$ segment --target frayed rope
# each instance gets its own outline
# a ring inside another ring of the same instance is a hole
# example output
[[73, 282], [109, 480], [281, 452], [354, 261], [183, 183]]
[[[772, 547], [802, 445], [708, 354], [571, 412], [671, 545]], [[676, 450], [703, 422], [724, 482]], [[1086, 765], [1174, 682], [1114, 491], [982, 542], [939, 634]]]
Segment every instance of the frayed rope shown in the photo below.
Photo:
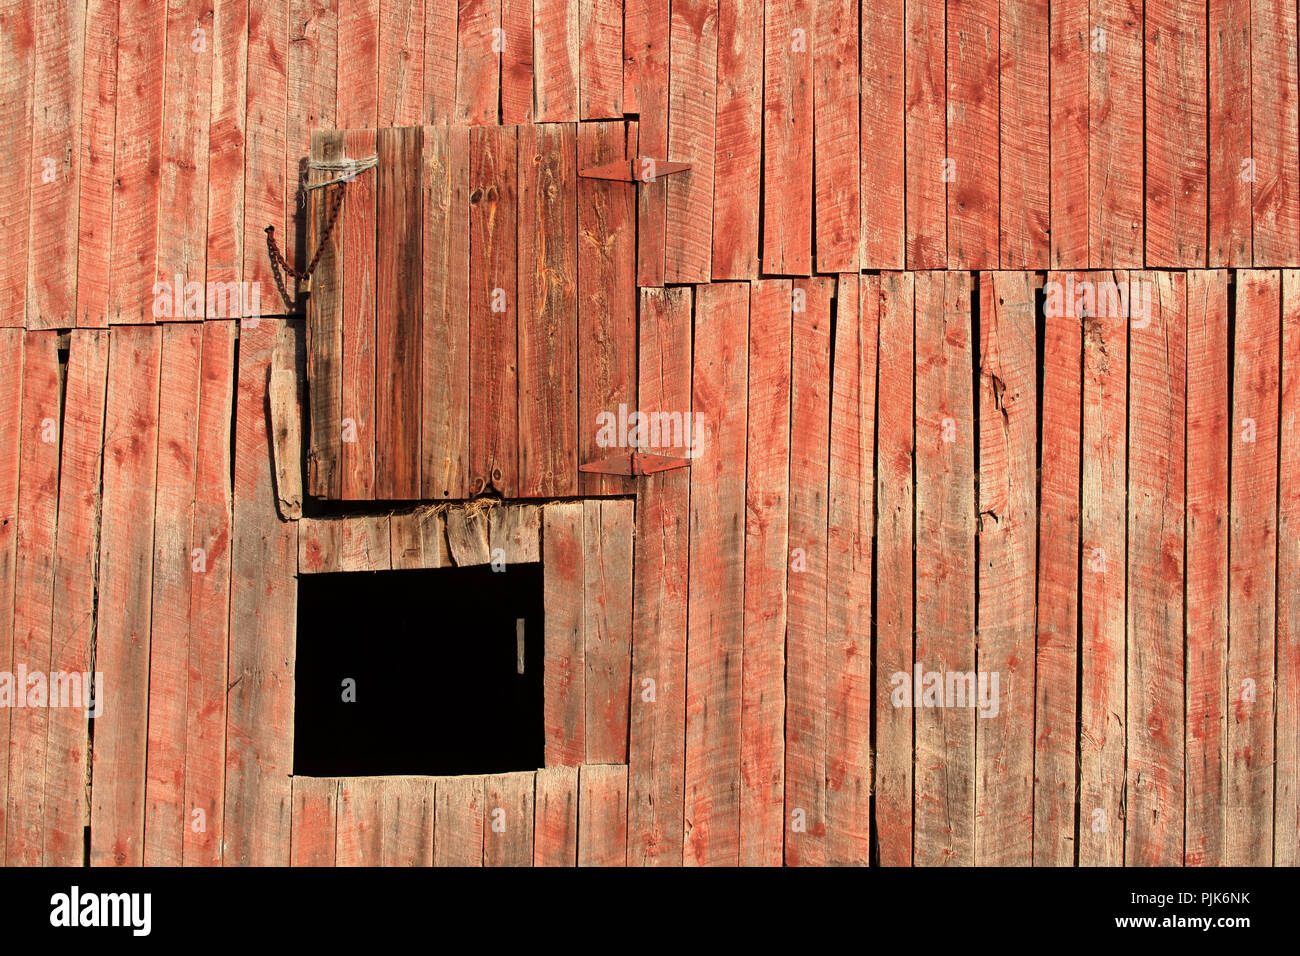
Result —
[[307, 185], [307, 191], [324, 188], [332, 185], [351, 181], [356, 174], [376, 167], [378, 162], [377, 154], [363, 159], [323, 160], [311, 160], [308, 165], [311, 170], [328, 171], [339, 171], [346, 170], [345, 175], [326, 181]]

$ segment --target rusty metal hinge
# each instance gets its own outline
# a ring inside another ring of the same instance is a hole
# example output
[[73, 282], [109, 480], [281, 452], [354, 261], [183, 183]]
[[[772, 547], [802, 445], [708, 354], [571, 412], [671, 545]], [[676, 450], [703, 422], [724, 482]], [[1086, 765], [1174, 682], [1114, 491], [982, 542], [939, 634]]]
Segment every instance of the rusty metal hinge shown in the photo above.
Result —
[[629, 182], [651, 182], [660, 177], [690, 170], [689, 164], [656, 159], [651, 157], [636, 156], [630, 159], [616, 161], [579, 171], [579, 177]]
[[638, 452], [620, 454], [580, 465], [579, 472], [632, 476], [642, 476], [690, 466], [690, 459]]

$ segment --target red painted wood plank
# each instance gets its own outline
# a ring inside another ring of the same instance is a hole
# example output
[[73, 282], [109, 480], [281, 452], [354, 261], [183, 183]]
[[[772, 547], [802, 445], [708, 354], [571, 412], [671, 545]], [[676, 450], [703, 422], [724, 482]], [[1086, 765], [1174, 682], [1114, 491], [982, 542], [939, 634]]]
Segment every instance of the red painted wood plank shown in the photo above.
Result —
[[546, 766], [581, 764], [586, 754], [584, 631], [584, 558], [581, 502], [547, 506], [543, 511], [543, 563], [546, 618], [545, 629], [544, 712]]
[[743, 642], [740, 828], [740, 864], [781, 866], [784, 840], [785, 687], [790, 475], [790, 407], [792, 312], [791, 283], [787, 280], [763, 280], [751, 286], [750, 296], [744, 619], [746, 623]]
[[[248, 5], [234, 0], [215, 0], [211, 39], [213, 50], [211, 117], [208, 133], [209, 159], [207, 241], [207, 281], [216, 283], [241, 281], [244, 253], [244, 167], [247, 106], [248, 44], [247, 15]], [[83, 257], [79, 271], [79, 321], [87, 318], [88, 310], [83, 299], [82, 280], [88, 263]], [[86, 250], [85, 205], [92, 194], [83, 186], [83, 202], [81, 249]], [[91, 152], [86, 161], [88, 165], [105, 166]], [[83, 167], [83, 185], [86, 181], [86, 173]], [[96, 177], [105, 173], [97, 168]], [[88, 46], [87, 65], [91, 63]], [[102, 237], [95, 236], [97, 246]], [[106, 172], [111, 178], [111, 165]]]
[[336, 833], [335, 865], [352, 867], [381, 866], [384, 825], [382, 802], [382, 790], [384, 783], [380, 778], [341, 778], [338, 782], [335, 829]]
[[291, 866], [334, 866], [336, 862], [336, 827], [338, 780], [330, 778], [293, 777], [293, 802]]
[[1226, 820], [1225, 765], [1225, 723], [1227, 699], [1228, 528], [1228, 479], [1230, 439], [1228, 380], [1228, 273], [1220, 270], [1190, 272], [1187, 277], [1186, 598], [1186, 714], [1185, 865], [1210, 866], [1221, 864]]
[[[621, 405], [630, 414], [637, 409], [635, 356], [630, 346], [635, 341], [637, 300], [633, 277], [636, 235], [635, 192], [639, 187], [630, 183], [585, 178], [578, 181], [578, 337], [578, 464], [596, 461], [627, 447], [623, 435], [617, 435], [618, 447], [603, 446], [602, 415], [611, 415], [620, 420]], [[621, 122], [580, 124], [577, 131], [577, 162], [579, 170], [627, 156], [624, 127]], [[628, 493], [636, 488], [633, 478], [582, 473], [578, 480], [579, 491], [584, 495]]]
[[535, 122], [572, 122], [578, 120], [579, 22], [579, 0], [555, 0], [533, 5], [532, 36]]
[[[109, 322], [154, 322], [151, 291], [155, 282], [160, 208], [161, 128], [163, 111], [163, 73], [159, 67], [164, 58], [165, 20], [148, 0], [123, 0], [119, 7], [117, 83], [126, 95], [119, 101], [115, 131], [115, 161], [113, 177], [113, 236], [109, 266]], [[279, 225], [283, 219], [283, 202], [278, 216], [266, 221]], [[282, 164], [283, 143], [281, 138], [279, 156]]]
[[906, 31], [905, 50], [907, 102], [906, 127], [907, 267], [913, 269], [944, 268], [947, 264], [946, 203], [953, 170], [947, 162], [945, 105], [944, 46], [946, 39], [945, 10], [942, 0], [922, 0], [906, 6]]
[[377, 132], [376, 229], [376, 389], [384, 387], [384, 399], [375, 403], [376, 497], [387, 499], [415, 499], [420, 497], [422, 374], [421, 370], [423, 305], [422, 300], [422, 127], [382, 128]]
[[422, 122], [424, 101], [425, 0], [381, 0], [379, 14], [379, 119], [378, 126], [415, 126]]
[[[718, 16], [716, 128], [714, 147], [714, 196], [711, 275], [713, 279], [754, 279], [759, 265], [758, 229], [762, 159], [762, 123], [763, 89], [762, 61], [756, 52], [763, 41], [763, 12], [761, 0], [744, 0], [738, 3], [719, 4]], [[644, 127], [662, 122], [643, 113], [640, 123]], [[849, 177], [856, 183], [856, 172]]]
[[1246, 174], [1245, 162], [1251, 158], [1251, 129], [1252, 125], [1250, 60], [1251, 38], [1251, 6], [1248, 0], [1221, 0], [1208, 5], [1208, 183], [1209, 234], [1208, 265], [1231, 267], [1249, 266], [1253, 260], [1251, 227], [1252, 185]]
[[[1300, 579], [1300, 558], [1295, 547], [1278, 546], [1276, 675], [1277, 690], [1275, 742], [1273, 860], [1276, 865], [1295, 866], [1300, 860], [1300, 795], [1296, 777], [1300, 756], [1300, 603], [1296, 598], [1297, 583]], [[1300, 472], [1300, 450], [1297, 446], [1298, 412], [1300, 351], [1300, 273], [1285, 270], [1282, 275], [1282, 332], [1278, 536], [1279, 542], [1295, 541], [1295, 530], [1300, 527], [1300, 493], [1294, 477]]]
[[809, 275], [811, 265], [813, 182], [814, 61], [816, 40], [814, 12], [807, 0], [765, 0], [763, 200], [763, 271], [768, 274]]
[[381, 0], [338, 0], [338, 33], [341, 43], [337, 64], [338, 72], [337, 122], [340, 128], [350, 130], [375, 128], [379, 125], [380, 107], [380, 40]]
[[276, 510], [265, 409], [269, 372], [273, 363], [279, 367], [294, 367], [293, 351], [301, 347], [298, 325], [265, 319], [243, 322], [240, 336], [234, 448], [234, 487], [231, 558], [230, 625], [225, 793], [226, 825], [223, 839], [224, 865], [288, 865], [290, 848], [292, 733], [293, 677], [295, 652], [297, 523], [280, 521]]
[[1252, 185], [1253, 264], [1257, 267], [1295, 266], [1300, 263], [1300, 119], [1296, 107], [1300, 83], [1297, 74], [1297, 6], [1274, 0], [1252, 0], [1250, 17], [1251, 131], [1255, 178]]
[[1279, 369], [1281, 302], [1280, 275], [1275, 271], [1248, 270], [1237, 274], [1230, 465], [1230, 509], [1227, 695], [1227, 814], [1223, 854], [1225, 865], [1268, 865], [1272, 862], [1277, 528]]
[[[273, 0], [267, 4], [249, 5], [247, 71], [256, 81], [247, 83], [247, 108], [245, 132], [243, 219], [243, 281], [259, 283], [262, 314], [285, 313], [290, 307], [277, 288], [264, 232], [267, 225], [275, 225], [281, 247], [292, 244], [290, 231], [285, 227], [288, 204], [285, 172], [288, 77], [287, 72], [288, 0]], [[115, 204], [114, 249], [119, 250], [126, 237], [120, 236]], [[121, 178], [121, 158], [114, 176]], [[118, 139], [124, 136], [119, 117]]]
[[584, 596], [585, 736], [585, 759], [587, 763], [623, 764], [627, 762], [632, 634], [633, 546], [634, 518], [631, 500], [593, 501], [583, 502]]
[[484, 866], [531, 867], [534, 857], [534, 772], [523, 772], [486, 777], [485, 784]]
[[912, 863], [913, 823], [913, 709], [893, 705], [894, 673], [913, 673], [913, 434], [914, 276], [910, 273], [882, 274], [879, 314], [878, 407], [892, 410], [881, 418], [877, 436], [876, 502], [877, 528], [875, 739], [875, 819], [878, 863], [885, 866], [906, 866]]
[[989, 268], [997, 265], [999, 244], [1000, 108], [1000, 86], [993, 80], [999, 74], [1000, 40], [999, 0], [967, 0], [949, 5], [946, 18], [947, 70], [945, 83], [947, 130], [947, 155], [952, 161], [952, 174], [947, 183], [947, 266], [951, 269]]
[[[307, 193], [312, 207], [307, 246], [319, 250], [320, 257], [317, 269], [312, 278], [312, 292], [306, 303], [307, 372], [310, 404], [306, 486], [307, 494], [336, 499], [341, 495], [341, 474], [340, 470], [343, 336], [343, 237], [341, 229], [334, 228], [322, 246], [322, 235], [330, 204], [334, 201], [333, 191], [348, 188], [337, 185]], [[312, 161], [339, 161], [344, 154], [344, 134], [340, 131], [318, 131], [312, 134]], [[312, 183], [323, 183], [334, 176], [333, 171], [317, 170], [311, 174]]]
[[999, 44], [1000, 258], [1000, 266], [1005, 269], [1045, 268], [1049, 261], [1051, 233], [1049, 186], [1052, 155], [1049, 148], [1052, 117], [1050, 85], [1042, 80], [1049, 72], [1051, 33], [1048, 0], [1030, 0], [1025, 3], [1000, 3]]
[[[1083, 442], [1081, 540], [1081, 666], [1079, 742], [1078, 865], [1122, 865], [1125, 740], [1124, 708], [1125, 690], [1126, 470], [1127, 324], [1122, 317], [1097, 315], [1096, 305], [1071, 293], [1065, 298], [1083, 322]], [[1127, 282], [1127, 273], [1086, 273], [1085, 282]]]
[[1207, 144], [1206, 4], [1161, 1], [1144, 4], [1145, 34], [1146, 247], [1144, 260], [1148, 266], [1194, 267], [1206, 265], [1207, 221]]
[[423, 330], [422, 456], [421, 469], [422, 498], [468, 498], [469, 408], [469, 137], [467, 129], [424, 128], [424, 181]]
[[1050, 261], [1053, 268], [1084, 268], [1088, 265], [1089, 205], [1089, 71], [1091, 36], [1088, 0], [1059, 0], [1050, 4], [1050, 155], [1049, 188]]
[[1174, 273], [1140, 273], [1138, 281], [1146, 283], [1147, 315], [1132, 318], [1130, 335], [1128, 577], [1128, 665], [1125, 864], [1131, 865], [1180, 865], [1183, 860], [1184, 760], [1183, 699], [1185, 693], [1183, 591], [1186, 405], [1187, 290], [1185, 276]]
[[502, 11], [503, 51], [501, 61], [501, 122], [506, 125], [533, 123], [534, 81], [533, 71], [534, 43], [533, 28], [534, 8], [532, 0], [503, 0]]
[[232, 506], [230, 477], [232, 473], [231, 435], [236, 379], [235, 354], [237, 330], [234, 321], [205, 322], [203, 335], [193, 533], [191, 546], [203, 549], [204, 571], [195, 574], [190, 590], [187, 711], [185, 755], [185, 824], [184, 865], [220, 866], [223, 835], [227, 670], [231, 573]]
[[484, 782], [482, 777], [465, 776], [461, 777], [439, 778], [435, 785], [434, 866], [481, 866], [483, 861], [484, 836], [483, 831]]
[[60, 375], [57, 332], [28, 332], [24, 353], [22, 407], [19, 446], [16, 536], [19, 543], [14, 564], [14, 605], [11, 673], [32, 675], [13, 678], [13, 698], [6, 705], [13, 708], [9, 729], [6, 866], [35, 866], [43, 863], [43, 810], [49, 716], [49, 688], [47, 680], [52, 654], [52, 620], [55, 597], [53, 589], [57, 509], [59, 487]]
[[113, 329], [110, 337], [104, 449], [95, 669], [103, 674], [102, 692], [106, 704], [94, 727], [92, 776], [100, 781], [92, 791], [90, 865], [142, 865], [143, 851], [149, 662], [148, 636], [151, 624], [150, 584], [153, 559], [153, 524], [158, 424], [161, 331], [155, 327]]
[[[950, 714], [945, 696], [924, 695], [934, 673], [946, 684], [950, 673], [964, 674], [976, 670], [975, 507], [979, 502], [974, 490], [976, 436], [972, 389], [972, 341], [969, 276], [964, 273], [918, 273], [915, 284], [915, 509], [914, 660], [900, 694], [896, 690], [889, 704], [913, 709], [915, 758], [913, 862], [917, 865], [969, 865], [975, 860], [977, 816], [976, 744], [978, 717], [969, 704]], [[986, 480], [996, 480], [996, 474], [984, 474], [981, 461], [980, 496]], [[985, 639], [982, 619], [979, 644], [997, 639], [992, 631]], [[916, 676], [923, 675], [921, 693], [916, 688]], [[897, 671], [889, 672], [888, 679], [895, 683]], [[981, 570], [987, 560], [981, 553]]]
[[830, 417], [830, 479], [828, 505], [827, 751], [826, 772], [827, 863], [831, 865], [867, 865], [870, 859], [871, 815], [872, 575], [874, 520], [877, 347], [880, 279], [848, 275], [839, 277]]
[[[342, 279], [343, 310], [342, 379], [340, 414], [340, 488], [343, 499], [369, 499], [375, 497], [376, 371], [377, 217], [377, 171], [360, 172], [349, 184], [337, 228], [341, 231], [344, 253]], [[344, 153], [348, 158], [363, 159], [377, 155], [375, 130], [348, 131], [344, 138]]]
[[1047, 278], [1044, 321], [1040, 488], [1039, 495], [1035, 735], [1033, 863], [1042, 866], [1073, 866], [1075, 852], [1076, 739], [1078, 704], [1080, 506], [1081, 480], [1082, 325], [1074, 309], [1064, 307], [1064, 274], [1050, 273]]
[[459, 0], [457, 43], [457, 71], [456, 94], [453, 123], [458, 125], [496, 124], [499, 116], [501, 32], [501, 0]]
[[[685, 468], [651, 475], [639, 480], [634, 545], [632, 692], [629, 741], [628, 860], [631, 865], [681, 865], [683, 859], [686, 661], [690, 475]], [[692, 323], [691, 289], [642, 289], [639, 330], [639, 395], [646, 409], [691, 414]]]
[[623, 113], [622, 102], [623, 85], [622, 66], [623, 36], [623, 4], [617, 0], [579, 0], [579, 51], [578, 56], [579, 120], [621, 118]]
[[471, 476], [493, 486], [505, 496], [515, 496], [518, 485], [517, 370], [517, 148], [515, 127], [472, 129], [470, 139], [470, 404], [469, 467]]
[[832, 280], [818, 279], [794, 282], [791, 380], [789, 528], [790, 570], [787, 578], [788, 608], [786, 651], [785, 787], [786, 838], [784, 859], [787, 865], [823, 865], [825, 861], [826, 809], [826, 770], [827, 512], [831, 360], [830, 356]]
[[1143, 71], [1141, 6], [1134, 0], [1094, 0], [1090, 17], [1093, 46], [1104, 41], [1106, 54], [1089, 56], [1089, 264], [1093, 267], [1125, 268], [1140, 267], [1143, 247], [1143, 175], [1132, 159], [1143, 152], [1142, 91]]
[[739, 858], [740, 761], [744, 580], [744, 492], [746, 425], [748, 287], [740, 284], [716, 284], [697, 288], [691, 411], [703, 417], [705, 436], [691, 470], [690, 541], [686, 708], [685, 810], [685, 863], [695, 865], [737, 865]]
[[579, 774], [577, 866], [617, 867], [626, 866], [627, 768], [622, 766], [588, 764], [580, 767]]
[[[668, 108], [667, 155], [656, 157], [689, 164], [692, 169], [668, 179], [666, 189], [666, 224], [663, 280], [667, 282], [708, 282], [711, 276], [714, 141], [716, 128], [717, 0], [682, 0], [672, 6], [670, 33], [673, 66], [668, 76]], [[656, 137], [652, 130], [640, 152], [652, 156]]]
[[575, 127], [569, 124], [522, 126], [519, 131], [519, 331], [519, 496], [538, 497], [574, 495], [578, 492], [577, 396], [571, 384], [578, 380], [577, 152]]
[[446, 125], [450, 123], [455, 108], [458, 4], [457, 0], [425, 0], [424, 11], [423, 86], [424, 106], [422, 122], [428, 124]]
[[[337, 57], [339, 42], [337, 5], [319, 0], [291, 0], [289, 12], [288, 83], [285, 160], [288, 210], [292, 256], [285, 255], [297, 270], [305, 269], [315, 253], [317, 241], [311, 220], [311, 202], [321, 203], [325, 198], [320, 191], [307, 192], [308, 182], [323, 182], [339, 175], [334, 172], [317, 171], [314, 175], [308, 165], [317, 130], [337, 129], [336, 115], [338, 71]], [[295, 310], [300, 312], [306, 305], [300, 295]], [[341, 146], [341, 136], [334, 134], [336, 140]], [[336, 153], [331, 159], [342, 158]]]
[[578, 796], [578, 767], [559, 766], [539, 769], [535, 776], [533, 842], [533, 866], [573, 867], [577, 861]]
[[36, 51], [36, 11], [32, 5], [15, 0], [0, 7], [0, 46], [6, 66], [0, 79], [0, 121], [8, 132], [0, 162], [0, 229], [13, 243], [0, 268], [0, 322], [21, 328], [27, 315], [28, 245], [33, 171], [32, 167], [34, 82]]
[[193, 526], [196, 491], [197, 432], [203, 333], [202, 324], [170, 324], [162, 330], [160, 395], [167, 396], [159, 405], [157, 470], [154, 511], [152, 602], [149, 650], [147, 749], [145, 796], [144, 862], [149, 866], [180, 866], [188, 814], [185, 807], [185, 746], [187, 734], [191, 586], [206, 563], [204, 555], [194, 556]]
[[905, 183], [904, 3], [900, 0], [872, 2], [869, 9], [865, 0], [860, 18], [860, 143], [860, 147], [861, 211], [861, 267], [871, 269], [898, 269], [904, 267], [906, 232], [904, 190], [898, 186]]
[[[428, 778], [364, 777], [360, 778], [341, 778], [338, 783], [336, 838], [336, 866], [428, 866], [432, 864], [435, 820], [435, 783]], [[481, 787], [481, 778], [471, 778]]]
[[[50, 671], [57, 673], [89, 674], [92, 669], [92, 622], [95, 612], [95, 588], [99, 542], [101, 473], [108, 352], [108, 332], [74, 330], [70, 340], [59, 480], [59, 512], [53, 588], [58, 597], [53, 612]], [[89, 813], [85, 783], [88, 773], [90, 742], [87, 707], [52, 708], [49, 717], [44, 799], [44, 865], [77, 866], [84, 862], [85, 828]]]
[[860, 230], [862, 221], [859, 169], [860, 157], [859, 126], [859, 5], [857, 0], [836, 0], [815, 5], [814, 95], [814, 167], [816, 269], [820, 272], [856, 272], [859, 267]]
[[[624, 89], [625, 111], [639, 111], [638, 132], [639, 151], [646, 155], [668, 159], [669, 135], [669, 52], [671, 25], [668, 0], [624, 0]], [[657, 179], [638, 187], [638, 251], [637, 282], [638, 286], [660, 286], [664, 283], [665, 249], [667, 238], [667, 179]]]
[[67, 5], [38, 6], [34, 13], [34, 70], [32, 85], [31, 173], [26, 303], [28, 328], [56, 328], [74, 325], [76, 291], [80, 149], [83, 67], [87, 7], [79, 4]]
[[[16, 598], [15, 585], [16, 540], [19, 482], [19, 455], [21, 428], [0, 428], [0, 670], [13, 673], [15, 664], [13, 657], [13, 615]], [[20, 329], [1, 329], [0, 334], [0, 400], [0, 413], [6, 421], [21, 423], [25, 333]], [[4, 743], [0, 750], [0, 805], [0, 853], [4, 852], [4, 835], [7, 828], [7, 801], [9, 738], [11, 708], [0, 708], [0, 728], [4, 733]]]

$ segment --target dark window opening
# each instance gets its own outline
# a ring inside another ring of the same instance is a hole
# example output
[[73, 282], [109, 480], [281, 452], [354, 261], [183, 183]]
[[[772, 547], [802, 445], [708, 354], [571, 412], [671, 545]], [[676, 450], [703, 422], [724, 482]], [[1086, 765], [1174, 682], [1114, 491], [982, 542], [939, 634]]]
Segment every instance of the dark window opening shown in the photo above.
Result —
[[[541, 564], [516, 564], [494, 573], [490, 565], [423, 570], [305, 575], [299, 576], [293, 773], [312, 776], [421, 775], [481, 774], [536, 769], [544, 765], [543, 688], [543, 580]], [[349, 685], [355, 688], [354, 700], [347, 700]]]

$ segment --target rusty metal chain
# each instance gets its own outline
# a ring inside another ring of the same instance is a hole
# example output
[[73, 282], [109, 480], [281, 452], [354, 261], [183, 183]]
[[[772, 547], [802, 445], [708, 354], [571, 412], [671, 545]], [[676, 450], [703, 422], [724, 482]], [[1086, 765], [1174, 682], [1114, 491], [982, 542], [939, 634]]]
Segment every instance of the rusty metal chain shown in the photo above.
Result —
[[269, 249], [273, 262], [286, 274], [293, 277], [301, 286], [301, 292], [310, 293], [310, 279], [316, 268], [334, 227], [342, 204], [346, 182], [339, 182], [335, 191], [333, 201], [315, 253], [309, 264], [304, 271], [300, 272], [291, 267], [279, 250], [275, 237], [275, 227], [269, 224], [265, 230]]

